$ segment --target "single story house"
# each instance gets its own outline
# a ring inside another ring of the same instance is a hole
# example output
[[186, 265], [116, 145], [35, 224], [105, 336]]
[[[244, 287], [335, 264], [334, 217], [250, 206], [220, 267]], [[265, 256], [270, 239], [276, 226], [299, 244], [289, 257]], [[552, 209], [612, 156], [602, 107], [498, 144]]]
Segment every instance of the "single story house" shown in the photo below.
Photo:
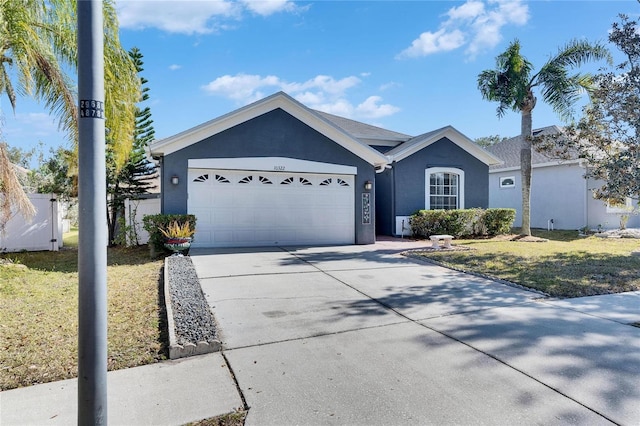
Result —
[[204, 247], [352, 244], [375, 243], [376, 234], [399, 235], [404, 229], [396, 225], [418, 209], [487, 207], [489, 200], [488, 183], [490, 166], [499, 162], [496, 157], [479, 147], [468, 138], [450, 126], [414, 137], [310, 109], [282, 91], [268, 97], [173, 136], [151, 143], [151, 154], [160, 161], [162, 186], [161, 212], [166, 213], [189, 213], [197, 216], [197, 227], [193, 247]]
[[[638, 204], [628, 199], [626, 207], [612, 206], [593, 197], [593, 191], [603, 184], [593, 179], [584, 179], [586, 163], [577, 157], [567, 160], [559, 160], [533, 149], [532, 156], [532, 174], [530, 224], [534, 228], [571, 230], [576, 229], [614, 229], [619, 227], [621, 217]], [[503, 164], [491, 165], [489, 173], [489, 207], [515, 208], [517, 213], [514, 226], [522, 226], [521, 207], [520, 137], [514, 137], [487, 147], [487, 150], [500, 159]], [[554, 125], [534, 130], [534, 135], [556, 133], [561, 130]], [[640, 216], [631, 215], [626, 227], [640, 227]]]

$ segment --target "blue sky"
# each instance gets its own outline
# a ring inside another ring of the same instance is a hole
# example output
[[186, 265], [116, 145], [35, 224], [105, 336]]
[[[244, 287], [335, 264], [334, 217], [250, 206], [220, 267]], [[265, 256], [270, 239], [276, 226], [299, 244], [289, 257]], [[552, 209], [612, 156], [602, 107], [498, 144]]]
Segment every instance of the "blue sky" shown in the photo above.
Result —
[[[450, 124], [472, 139], [490, 135], [513, 136], [520, 132], [520, 116], [511, 112], [499, 120], [496, 115], [496, 104], [484, 101], [476, 87], [477, 76], [482, 70], [494, 67], [496, 58], [514, 38], [520, 39], [523, 54], [538, 68], [563, 44], [574, 38], [606, 42], [607, 32], [620, 12], [636, 18], [640, 13], [640, 4], [635, 0], [613, 1], [512, 1], [490, 0], [444, 1], [327, 1], [297, 2], [282, 0], [181, 1], [117, 0], [121, 42], [125, 48], [138, 47], [144, 56], [144, 76], [148, 81], [151, 108], [157, 139], [170, 136], [281, 90], [310, 107], [415, 136]], [[2, 135], [9, 145], [30, 149], [41, 141], [48, 147], [69, 144], [57, 130], [56, 121], [35, 102], [20, 97], [15, 114], [4, 96], [0, 101], [2, 109]], [[533, 113], [534, 128], [561, 123], [558, 117], [540, 101]], [[587, 70], [597, 71], [595, 64]]]

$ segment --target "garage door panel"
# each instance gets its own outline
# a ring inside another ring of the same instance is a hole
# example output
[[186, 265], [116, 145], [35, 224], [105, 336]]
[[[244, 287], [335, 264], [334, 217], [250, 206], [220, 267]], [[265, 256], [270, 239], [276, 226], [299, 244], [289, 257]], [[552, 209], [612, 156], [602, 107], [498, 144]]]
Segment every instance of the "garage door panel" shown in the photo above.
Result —
[[268, 229], [279, 224], [280, 219], [276, 211], [270, 210], [265, 210], [261, 211], [257, 211], [254, 216], [254, 220], [255, 226], [259, 229], [266, 228]]
[[189, 173], [189, 189], [188, 212], [197, 215], [197, 226], [194, 246], [243, 246], [329, 244], [349, 244], [355, 241], [355, 208], [353, 183], [355, 176], [343, 175], [235, 171], [192, 169]]
[[[211, 246], [220, 246], [231, 245], [233, 242], [233, 232], [230, 230], [220, 230], [212, 233]], [[198, 244], [205, 244], [196, 239], [194, 243]], [[208, 246], [207, 244], [203, 246]]]
[[243, 207], [234, 211], [233, 218], [233, 222], [236, 227], [244, 228], [253, 227], [254, 223], [255, 223], [254, 212], [252, 209], [248, 209]]
[[[234, 223], [234, 213], [233, 209], [216, 209], [211, 216], [212, 216], [212, 220], [208, 222], [204, 221], [202, 222], [206, 223], [210, 223], [214, 227], [218, 228], [223, 227], [233, 227]], [[200, 220], [198, 217], [198, 223]]]

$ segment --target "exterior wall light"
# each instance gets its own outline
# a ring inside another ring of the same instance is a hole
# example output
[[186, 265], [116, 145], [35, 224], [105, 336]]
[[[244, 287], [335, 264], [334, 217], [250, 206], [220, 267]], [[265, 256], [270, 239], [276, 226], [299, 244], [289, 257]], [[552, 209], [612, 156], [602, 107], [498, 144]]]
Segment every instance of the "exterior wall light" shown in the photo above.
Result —
[[179, 181], [179, 177], [175, 175], [173, 175], [170, 180], [173, 185], [178, 185]]
[[370, 181], [366, 181], [364, 185], [364, 189], [368, 191], [372, 190], [373, 186], [373, 183]]

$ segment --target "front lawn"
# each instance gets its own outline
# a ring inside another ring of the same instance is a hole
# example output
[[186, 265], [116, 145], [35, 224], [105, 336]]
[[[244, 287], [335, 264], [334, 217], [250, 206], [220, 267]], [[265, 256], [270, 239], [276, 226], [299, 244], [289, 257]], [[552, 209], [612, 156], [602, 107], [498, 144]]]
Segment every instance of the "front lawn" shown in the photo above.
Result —
[[424, 251], [416, 254], [460, 270], [475, 272], [506, 280], [531, 288], [536, 289], [556, 297], [574, 297], [640, 290], [640, 257], [631, 255], [632, 250], [640, 248], [640, 240], [631, 238], [615, 239], [594, 237], [579, 237], [577, 231], [551, 231], [533, 230], [533, 236], [549, 239], [547, 242], [534, 242], [510, 241], [503, 237], [484, 239], [454, 240], [456, 246], [471, 248], [464, 251]]
[[[65, 236], [65, 249], [58, 252], [28, 252], [0, 254], [0, 389], [2, 390], [75, 377], [77, 373], [78, 279], [77, 268], [77, 235], [69, 234]], [[108, 369], [113, 370], [151, 363], [166, 358], [166, 335], [162, 309], [159, 299], [159, 285], [162, 260], [149, 260], [148, 247], [133, 248], [109, 248], [108, 256]]]

